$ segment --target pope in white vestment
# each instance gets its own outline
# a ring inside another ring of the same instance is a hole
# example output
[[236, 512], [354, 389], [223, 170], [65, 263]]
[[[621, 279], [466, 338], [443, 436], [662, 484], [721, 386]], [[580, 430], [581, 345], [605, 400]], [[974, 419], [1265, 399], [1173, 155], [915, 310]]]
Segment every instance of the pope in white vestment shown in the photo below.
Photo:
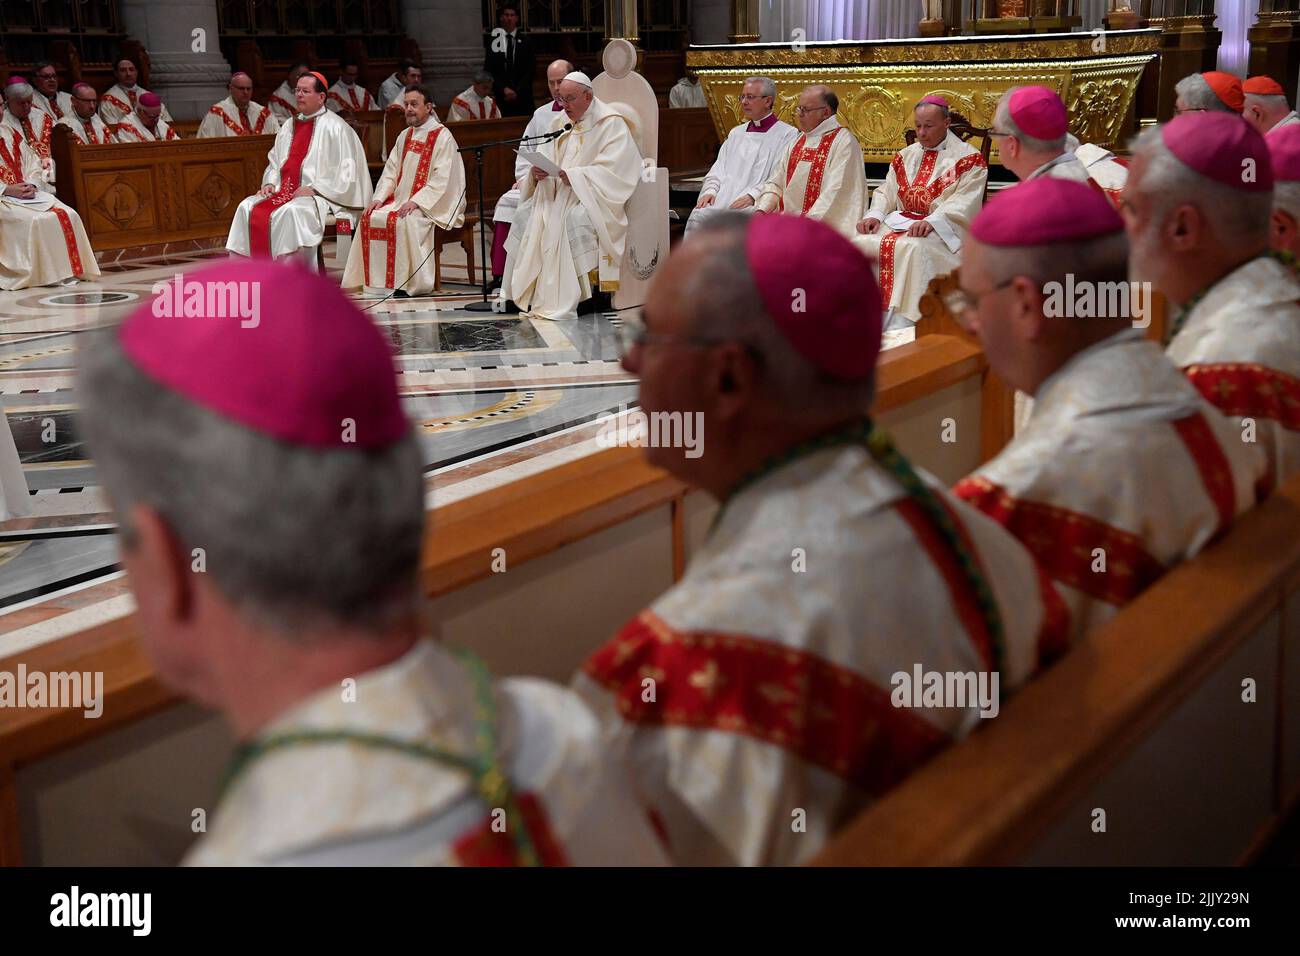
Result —
[[521, 182], [522, 201], [506, 245], [507, 256], [501, 296], [516, 303], [522, 311], [544, 318], [559, 318], [573, 313], [580, 302], [592, 296], [594, 278], [602, 290], [616, 291], [624, 253], [627, 228], [626, 205], [642, 173], [641, 158], [626, 118], [611, 106], [594, 97], [589, 78], [580, 73], [570, 73], [560, 88], [566, 104], [564, 114], [556, 114], [548, 131], [558, 131], [568, 122], [573, 127], [539, 149], [560, 170], [558, 175], [545, 175], [536, 166]]
[[399, 289], [412, 296], [429, 294], [436, 289], [436, 266], [433, 254], [435, 228], [453, 229], [463, 225], [465, 204], [465, 167], [451, 131], [440, 123], [420, 91], [412, 91], [407, 109], [408, 127], [397, 136], [370, 204], [362, 214], [359, 227], [352, 243], [342, 281], [343, 289], [362, 287], [368, 292]]
[[703, 180], [697, 205], [688, 218], [685, 229], [687, 235], [717, 212], [739, 204], [740, 208], [753, 209], [778, 160], [798, 136], [798, 130], [779, 120], [771, 111], [776, 89], [768, 78], [754, 78], [743, 84], [742, 109], [747, 120], [731, 130], [722, 144], [717, 159]]
[[825, 87], [813, 86], [801, 93], [799, 121], [802, 132], [779, 156], [762, 189], [757, 204], [758, 211], [803, 215], [825, 222], [847, 237], [852, 237], [866, 203], [867, 187], [861, 147], [850, 131], [840, 125], [827, 98], [834, 95]]
[[372, 198], [372, 187], [362, 143], [349, 125], [324, 107], [323, 84], [316, 74], [306, 74], [298, 80], [299, 102], [312, 112], [281, 126], [269, 155], [261, 192], [243, 200], [234, 215], [226, 247], [237, 255], [278, 257], [304, 250], [315, 250], [322, 241], [327, 213], [346, 214], [355, 221]]
[[[6, 112], [4, 124], [0, 124], [0, 179], [7, 194], [0, 198], [0, 290], [11, 291], [60, 283], [73, 277], [92, 278], [100, 275], [93, 250], [78, 212], [55, 198], [52, 188], [45, 179], [40, 159], [24, 140], [20, 131], [8, 123], [13, 117]], [[21, 193], [31, 194], [29, 199], [22, 201]], [[22, 190], [23, 183], [33, 188]]]

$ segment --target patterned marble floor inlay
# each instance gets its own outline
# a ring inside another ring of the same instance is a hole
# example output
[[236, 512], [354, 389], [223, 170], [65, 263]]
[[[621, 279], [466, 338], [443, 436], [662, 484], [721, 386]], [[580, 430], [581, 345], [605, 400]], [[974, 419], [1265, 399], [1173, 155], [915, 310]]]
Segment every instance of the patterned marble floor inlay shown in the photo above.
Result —
[[[450, 278], [439, 295], [381, 300], [357, 298], [357, 303], [392, 342], [403, 400], [423, 449], [430, 504], [454, 499], [594, 451], [598, 423], [636, 403], [636, 381], [619, 364], [617, 318], [613, 313], [553, 322], [497, 313], [467, 311], [464, 306], [482, 298], [477, 288], [463, 283], [466, 272], [460, 248], [446, 249], [442, 273]], [[79, 402], [75, 384], [76, 352], [91, 330], [115, 324], [150, 297], [154, 285], [224, 255], [214, 250], [177, 252], [141, 259], [114, 258], [100, 264], [104, 274], [94, 282], [0, 294], [0, 402], [13, 434], [31, 496], [32, 515], [0, 522], [0, 655], [63, 635], [58, 621], [66, 617], [68, 630], [110, 616], [128, 612], [111, 513], [77, 431]], [[342, 270], [327, 242], [326, 272], [337, 280]]]

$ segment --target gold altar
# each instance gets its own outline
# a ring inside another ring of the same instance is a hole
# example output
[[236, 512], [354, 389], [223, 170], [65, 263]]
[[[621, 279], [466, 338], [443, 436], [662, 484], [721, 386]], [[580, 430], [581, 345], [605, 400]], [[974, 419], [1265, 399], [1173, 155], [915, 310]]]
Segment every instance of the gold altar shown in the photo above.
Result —
[[1083, 141], [1109, 147], [1122, 146], [1138, 125], [1135, 119], [1139, 84], [1159, 57], [1161, 31], [1155, 29], [991, 37], [983, 36], [871, 41], [810, 42], [799, 44], [762, 43], [691, 47], [686, 61], [698, 74], [720, 140], [742, 119], [738, 97], [745, 77], [758, 74], [770, 76], [779, 86], [775, 111], [781, 119], [796, 126], [794, 111], [801, 88], [816, 82], [830, 86], [839, 98], [839, 121], [858, 137], [866, 161], [886, 163], [901, 148], [913, 105], [926, 94], [939, 93], [976, 126], [990, 127], [998, 98], [1008, 87], [1036, 83], [1056, 89], [1070, 109], [1072, 131]]

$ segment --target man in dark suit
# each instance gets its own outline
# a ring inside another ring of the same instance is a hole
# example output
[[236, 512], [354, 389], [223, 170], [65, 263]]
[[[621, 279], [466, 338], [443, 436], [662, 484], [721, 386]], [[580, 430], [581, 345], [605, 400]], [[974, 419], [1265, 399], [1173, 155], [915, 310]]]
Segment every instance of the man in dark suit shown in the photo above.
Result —
[[534, 51], [530, 40], [518, 32], [520, 20], [519, 8], [511, 4], [505, 4], [500, 7], [498, 18], [499, 29], [489, 35], [484, 68], [494, 76], [493, 94], [503, 116], [531, 116], [534, 109], [533, 89], [534, 63]]

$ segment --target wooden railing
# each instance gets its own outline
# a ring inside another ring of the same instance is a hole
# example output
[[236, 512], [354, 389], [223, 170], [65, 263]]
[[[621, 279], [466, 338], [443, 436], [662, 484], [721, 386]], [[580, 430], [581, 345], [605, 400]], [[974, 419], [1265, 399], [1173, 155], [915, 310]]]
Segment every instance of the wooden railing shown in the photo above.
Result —
[[[1249, 860], [1300, 795], [1300, 699], [1295, 684], [1300, 654], [1300, 482], [1298, 477], [1240, 521], [1224, 539], [1162, 578], [1089, 639], [1004, 705], [999, 717], [922, 768], [842, 831], [814, 861], [823, 865], [967, 865], [1033, 862], [1224, 863]], [[1154, 858], [1136, 859], [1133, 850], [1090, 831], [1093, 799], [1126, 834], [1138, 834]], [[1187, 733], [1189, 706], [1203, 726], [1243, 728], [1224, 737]], [[1202, 857], [1196, 842], [1216, 843], [1227, 832], [1236, 835]], [[1174, 823], [1190, 814], [1198, 821], [1191, 837]], [[1257, 703], [1244, 701], [1246, 678], [1257, 690]], [[1061, 828], [1078, 833], [1069, 849]]]

